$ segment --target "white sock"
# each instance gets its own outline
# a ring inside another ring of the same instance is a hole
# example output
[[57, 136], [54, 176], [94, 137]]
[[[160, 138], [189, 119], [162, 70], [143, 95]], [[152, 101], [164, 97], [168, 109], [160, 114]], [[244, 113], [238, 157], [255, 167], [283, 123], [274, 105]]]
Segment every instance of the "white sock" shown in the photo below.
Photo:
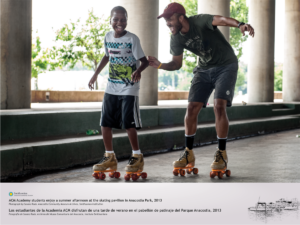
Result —
[[217, 136], [218, 139], [227, 139], [227, 137], [223, 138], [220, 138]]
[[104, 152], [109, 153], [114, 153], [114, 150], [109, 151], [107, 150]]
[[133, 154], [141, 154], [141, 151], [139, 150], [132, 150]]

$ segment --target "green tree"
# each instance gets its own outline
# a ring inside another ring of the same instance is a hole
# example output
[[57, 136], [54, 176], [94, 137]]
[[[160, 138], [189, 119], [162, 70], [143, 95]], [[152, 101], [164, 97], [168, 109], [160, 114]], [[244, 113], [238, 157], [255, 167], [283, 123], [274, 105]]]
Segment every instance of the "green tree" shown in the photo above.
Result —
[[[79, 61], [82, 66], [96, 71], [97, 67], [105, 53], [104, 48], [104, 38], [106, 33], [110, 30], [109, 23], [109, 18], [105, 19], [95, 15], [92, 9], [88, 14], [88, 19], [82, 24], [80, 29], [80, 19], [77, 20], [77, 22], [71, 22], [60, 29], [56, 33], [56, 41], [61, 42], [62, 46], [58, 47], [54, 47], [51, 51], [51, 57], [54, 61], [50, 64], [52, 68], [60, 67], [61, 68], [67, 66], [72, 70]], [[96, 90], [98, 90], [98, 82], [96, 82]]]
[[274, 81], [274, 91], [282, 91], [282, 82], [283, 72], [282, 68], [276, 69], [276, 68], [275, 66]]
[[48, 50], [43, 51], [41, 47], [41, 44], [40, 37], [37, 36], [34, 40], [33, 38], [32, 51], [31, 70], [31, 76], [32, 78], [36, 78], [35, 88], [37, 91], [38, 87], [37, 84], [38, 76], [39, 74], [44, 72], [47, 70], [49, 62], [49, 59]]

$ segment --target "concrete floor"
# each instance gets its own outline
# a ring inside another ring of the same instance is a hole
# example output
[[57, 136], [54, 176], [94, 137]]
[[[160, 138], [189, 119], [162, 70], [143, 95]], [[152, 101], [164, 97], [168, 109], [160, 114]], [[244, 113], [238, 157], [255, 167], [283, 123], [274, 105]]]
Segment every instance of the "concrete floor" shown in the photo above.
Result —
[[[216, 149], [216, 144], [200, 147], [194, 149], [196, 157], [196, 166], [199, 170], [199, 175], [187, 175], [184, 177], [175, 177], [172, 173], [173, 169], [172, 162], [180, 157], [181, 151], [177, 151], [149, 156], [145, 158], [145, 164], [144, 171], [148, 173], [148, 177], [145, 181], [140, 178], [137, 182], [156, 182], [160, 183], [165, 182], [171, 183], [176, 182], [196, 182], [203, 183], [216, 182], [245, 183], [296, 183], [300, 182], [300, 165], [299, 161], [300, 155], [300, 138], [295, 137], [300, 134], [300, 129], [286, 131], [249, 138], [231, 141], [227, 142], [227, 148], [229, 160], [228, 169], [231, 169], [231, 177], [227, 179], [226, 175], [221, 181], [217, 178], [212, 179], [209, 177], [210, 169], [210, 165], [213, 160], [213, 156]], [[127, 161], [121, 161], [118, 165], [121, 175], [121, 179], [109, 178], [107, 174], [106, 180], [95, 180], [92, 176], [92, 165], [84, 167], [76, 168], [50, 173], [42, 174], [29, 178], [23, 178], [21, 182], [57, 182], [61, 183], [65, 182], [69, 183], [74, 182], [91, 182], [95, 183], [112, 182], [125, 182], [124, 177], [124, 171]]]

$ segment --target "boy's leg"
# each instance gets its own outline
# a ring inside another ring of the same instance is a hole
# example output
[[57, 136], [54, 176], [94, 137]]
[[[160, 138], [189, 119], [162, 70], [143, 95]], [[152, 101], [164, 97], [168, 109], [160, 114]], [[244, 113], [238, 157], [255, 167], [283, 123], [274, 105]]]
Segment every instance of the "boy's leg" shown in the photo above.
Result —
[[112, 128], [110, 127], [104, 127], [102, 126], [101, 128], [102, 132], [103, 140], [106, 152], [107, 151], [113, 151], [113, 147], [112, 138], [113, 137], [112, 132]]
[[96, 164], [93, 166], [94, 171], [105, 171], [108, 167], [112, 170], [116, 170], [117, 168], [117, 160], [113, 150], [112, 137], [112, 128], [121, 128], [121, 105], [121, 101], [119, 101], [119, 96], [105, 93], [103, 101], [100, 123], [100, 124], [102, 132], [104, 145], [106, 150], [102, 159]]
[[144, 164], [143, 155], [140, 150], [139, 147], [137, 132], [136, 130], [141, 128], [142, 126], [140, 115], [139, 104], [139, 100], [138, 96], [124, 96], [123, 98], [122, 109], [122, 119], [123, 123], [128, 135], [129, 140], [131, 144], [132, 150], [132, 156], [131, 156], [125, 169], [126, 172], [132, 172], [143, 171]]
[[130, 143], [131, 143], [132, 149], [134, 151], [139, 150], [139, 146], [137, 133], [136, 128], [128, 128], [130, 129], [126, 129]]

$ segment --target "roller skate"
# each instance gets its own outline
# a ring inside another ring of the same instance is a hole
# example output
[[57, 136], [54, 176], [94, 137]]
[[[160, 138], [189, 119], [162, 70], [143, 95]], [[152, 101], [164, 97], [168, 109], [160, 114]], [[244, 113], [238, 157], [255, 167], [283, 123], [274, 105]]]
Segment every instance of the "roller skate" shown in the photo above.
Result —
[[138, 180], [140, 176], [141, 177], [144, 179], [148, 178], [147, 177], [147, 173], [143, 172], [144, 162], [143, 155], [141, 154], [133, 154], [130, 158], [126, 167], [125, 168], [126, 174], [124, 177], [125, 180], [129, 182], [130, 178], [134, 181]]
[[174, 161], [173, 164], [174, 168], [173, 173], [176, 177], [177, 176], [180, 174], [181, 176], [185, 176], [185, 172], [189, 173], [190, 175], [193, 171], [193, 174], [198, 174], [198, 169], [193, 167], [195, 166], [195, 157], [193, 151], [194, 150], [190, 150], [186, 147], [185, 151], [183, 152], [178, 161]]
[[214, 160], [211, 166], [212, 171], [210, 173], [210, 177], [213, 178], [216, 176], [218, 176], [219, 179], [222, 179], [224, 174], [226, 174], [227, 177], [230, 177], [231, 173], [231, 171], [229, 170], [227, 170], [228, 157], [227, 156], [226, 150], [220, 150], [218, 149], [215, 154], [214, 156]]
[[114, 178], [119, 178], [121, 173], [117, 172], [117, 164], [118, 162], [116, 158], [114, 153], [105, 153], [103, 157], [97, 165], [96, 163], [93, 167], [94, 172], [92, 176], [96, 179], [99, 179], [104, 180], [106, 177], [105, 173], [108, 172], [109, 172], [109, 177]]

